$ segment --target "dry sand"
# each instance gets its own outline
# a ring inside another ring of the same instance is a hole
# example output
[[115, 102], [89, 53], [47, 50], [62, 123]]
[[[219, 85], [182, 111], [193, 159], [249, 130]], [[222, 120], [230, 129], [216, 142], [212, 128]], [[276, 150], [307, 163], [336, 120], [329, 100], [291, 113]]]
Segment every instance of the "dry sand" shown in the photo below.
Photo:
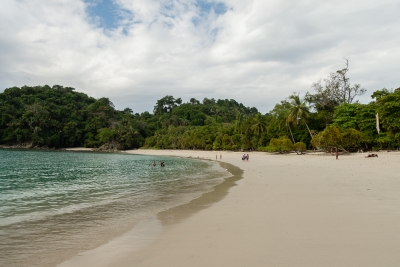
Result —
[[[100, 248], [82, 254], [60, 265], [60, 267], [77, 266], [157, 267], [226, 266], [308, 266], [352, 266], [400, 266], [400, 152], [379, 152], [379, 158], [365, 158], [366, 154], [355, 154], [347, 156], [339, 156], [339, 160], [329, 155], [269, 155], [265, 153], [250, 153], [249, 162], [242, 162], [241, 157], [242, 153], [168, 150], [134, 150], [127, 153], [154, 155], [167, 155], [215, 160], [215, 156], [222, 154], [222, 161], [236, 166], [243, 170], [243, 178], [236, 181], [237, 187], [226, 183], [212, 193], [203, 195], [199, 200], [163, 213], [143, 223], [124, 236], [119, 238], [119, 245], [113, 247], [113, 241]], [[229, 169], [240, 176], [241, 171], [234, 167]]]

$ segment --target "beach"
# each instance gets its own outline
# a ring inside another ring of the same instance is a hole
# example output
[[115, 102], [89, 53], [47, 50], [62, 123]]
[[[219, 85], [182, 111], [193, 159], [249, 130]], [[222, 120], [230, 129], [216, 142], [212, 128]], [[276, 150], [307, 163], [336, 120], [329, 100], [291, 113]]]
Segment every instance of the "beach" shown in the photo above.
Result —
[[249, 161], [242, 161], [240, 152], [225, 152], [185, 150], [132, 150], [125, 153], [184, 157], [202, 160], [211, 160], [231, 164], [231, 171], [237, 172], [234, 180], [188, 204], [163, 212], [143, 222], [126, 234], [97, 249], [85, 252], [59, 265], [61, 267], [76, 266], [153, 266], [343, 266], [398, 266], [400, 262], [400, 193], [400, 152], [380, 152], [378, 158], [365, 158], [366, 152], [339, 156], [339, 161], [331, 154], [279, 155], [251, 151]]

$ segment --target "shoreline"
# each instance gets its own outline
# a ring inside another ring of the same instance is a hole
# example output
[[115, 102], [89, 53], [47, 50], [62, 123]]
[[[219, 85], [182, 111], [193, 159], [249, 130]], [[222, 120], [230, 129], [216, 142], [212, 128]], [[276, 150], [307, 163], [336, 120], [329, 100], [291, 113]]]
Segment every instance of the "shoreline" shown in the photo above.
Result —
[[[159, 237], [166, 228], [176, 225], [200, 211], [222, 200], [227, 195], [230, 188], [236, 186], [236, 182], [243, 178], [243, 171], [237, 167], [228, 163], [220, 162], [220, 166], [229, 172], [231, 176], [224, 178], [222, 182], [214, 186], [211, 191], [202, 193], [200, 196], [190, 200], [189, 202], [172, 207], [139, 221], [131, 230], [121, 235], [114, 238], [107, 243], [93, 249], [79, 253], [75, 256], [65, 261], [58, 264], [57, 267], [85, 267], [118, 266], [119, 262], [123, 259], [129, 258], [131, 254], [149, 246]], [[175, 157], [186, 158], [181, 156], [171, 155], [170, 157]], [[136, 154], [130, 151], [126, 154]], [[209, 160], [202, 158], [198, 160]]]
[[[124, 153], [109, 154], [88, 152], [75, 153], [71, 150], [64, 154], [47, 151], [24, 150], [21, 155], [30, 155], [31, 159], [42, 156], [51, 158], [58, 157], [62, 159], [72, 158], [76, 160], [81, 157], [101, 163], [102, 158], [106, 157], [112, 162], [115, 156], [117, 161], [127, 162], [129, 171], [134, 177], [137, 163], [147, 169], [148, 162], [159, 159], [167, 161], [167, 168], [152, 168], [150, 172], [156, 175], [152, 181], [157, 181], [157, 177], [164, 178], [157, 182], [163, 186], [154, 186], [161, 190], [157, 194], [147, 193], [147, 197], [140, 202], [137, 193], [132, 194], [132, 200], [121, 198], [117, 205], [94, 205], [95, 208], [84, 209], [71, 212], [62, 212], [54, 217], [43, 217], [43, 219], [24, 222], [20, 225], [11, 229], [8, 236], [3, 240], [2, 245], [8, 247], [0, 261], [11, 266], [28, 266], [29, 264], [37, 266], [55, 266], [83, 252], [100, 246], [125, 234], [151, 216], [155, 217], [154, 229], [156, 233], [163, 227], [160, 221], [155, 215], [172, 207], [180, 205], [200, 196], [205, 192], [211, 191], [226, 178], [232, 176], [225, 169], [213, 162], [174, 158], [172, 157], [135, 156]], [[25, 242], [20, 252], [18, 252], [18, 243], [13, 241], [13, 236]], [[57, 163], [50, 160], [42, 162], [46, 166], [57, 167]], [[125, 208], [123, 203], [135, 204], [136, 202], [140, 203], [137, 208]], [[79, 164], [75, 165], [65, 163], [69, 161], [60, 160], [65, 167], [79, 168]], [[106, 208], [111, 206], [115, 208], [115, 216], [111, 216]], [[11, 151], [5, 151], [6, 158], [12, 159], [15, 154]], [[169, 181], [177, 186], [163, 185], [165, 181]], [[87, 225], [87, 230], [74, 237], [74, 233], [84, 230]], [[191, 181], [185, 178], [192, 176], [199, 179]], [[178, 175], [177, 171], [186, 173], [186, 176]], [[106, 166], [97, 164], [99, 170]], [[77, 186], [73, 192], [82, 191]], [[23, 233], [29, 231], [33, 234], [27, 235]], [[102, 181], [96, 178], [97, 182], [102, 185]], [[149, 230], [142, 227], [140, 232]], [[41, 242], [45, 239], [53, 241], [50, 242]], [[115, 173], [120, 174], [119, 169], [115, 169]], [[36, 248], [44, 253], [36, 253]], [[53, 168], [51, 172], [55, 173], [57, 168]], [[47, 232], [41, 230], [43, 225]], [[66, 224], [64, 228], [57, 226]], [[27, 259], [35, 255], [33, 260]], [[129, 248], [136, 241], [130, 243]], [[27, 171], [31, 168], [22, 168]], [[145, 242], [145, 237], [140, 243]], [[194, 166], [198, 166], [194, 169], [190, 169]], [[101, 217], [107, 219], [101, 221]], [[96, 220], [94, 226], [92, 220]], [[162, 175], [167, 174], [169, 178]], [[203, 173], [200, 171], [205, 168]], [[125, 191], [130, 189], [121, 189]], [[61, 192], [57, 190], [57, 194]], [[38, 220], [37, 227], [35, 225]]]
[[[397, 175], [400, 171], [400, 153], [396, 151], [387, 152], [379, 152], [379, 158], [365, 158], [366, 153], [354, 153], [336, 160], [334, 155], [325, 154], [290, 155], [277, 155], [260, 152], [250, 152], [250, 161], [241, 161], [242, 152], [183, 150], [132, 150], [121, 152], [130, 154], [177, 157], [215, 161], [221, 164], [227, 163], [243, 171], [242, 178], [235, 181], [236, 185], [229, 187], [216, 203], [204, 196], [204, 202], [196, 204], [195, 199], [186, 204], [171, 208], [141, 222], [129, 232], [112, 240], [104, 246], [80, 254], [56, 266], [63, 267], [88, 267], [117, 266], [121, 267], [162, 266], [301, 266], [307, 267], [334, 266], [398, 266], [400, 259], [397, 251], [400, 246], [400, 193], [400, 179]], [[73, 261], [80, 258], [86, 261]]]
[[137, 267], [178, 266], [303, 266], [307, 267], [334, 266], [398, 266], [400, 256], [397, 252], [400, 245], [400, 193], [400, 179], [397, 175], [400, 171], [400, 152], [379, 153], [379, 158], [365, 158], [365, 153], [354, 154], [335, 160], [335, 156], [303, 155], [272, 155], [261, 152], [251, 152], [249, 161], [241, 161], [242, 152], [229, 152], [174, 150], [134, 150], [126, 153], [150, 155], [189, 157], [213, 160], [222, 153], [222, 161], [233, 165], [243, 170], [243, 178], [237, 181], [237, 185], [230, 188], [226, 196], [219, 201], [185, 217], [186, 211], [182, 211], [178, 220], [165, 213], [164, 220], [173, 222], [164, 227], [159, 236], [150, 243], [136, 251], [108, 259], [112, 262], [101, 266]]

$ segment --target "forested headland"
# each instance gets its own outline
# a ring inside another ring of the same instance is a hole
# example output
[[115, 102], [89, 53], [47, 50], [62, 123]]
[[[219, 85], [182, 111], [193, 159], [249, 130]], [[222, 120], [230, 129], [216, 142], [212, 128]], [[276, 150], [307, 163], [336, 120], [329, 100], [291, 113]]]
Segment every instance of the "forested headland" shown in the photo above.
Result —
[[138, 148], [224, 150], [254, 150], [276, 152], [295, 151], [303, 151], [307, 149], [328, 149], [332, 147], [338, 147], [344, 151], [364, 150], [397, 149], [400, 145], [400, 88], [393, 90], [383, 88], [372, 93], [372, 103], [362, 104], [357, 101], [357, 97], [365, 93], [359, 84], [351, 85], [347, 76], [348, 66], [331, 74], [327, 78], [312, 84], [312, 90], [303, 96], [294, 93], [275, 105], [271, 111], [265, 114], [259, 113], [256, 107], [247, 107], [232, 99], [222, 99], [206, 98], [199, 100], [193, 98], [184, 104], [182, 99], [167, 95], [157, 101], [152, 112], [134, 113], [131, 108], [117, 111], [109, 98], [96, 99], [80, 92], [76, 92], [74, 88], [57, 85], [51, 86], [28, 86], [7, 88], [0, 95], [0, 145], [16, 145], [32, 147], [66, 148], [83, 146], [93, 148], [116, 149], [120, 150]]

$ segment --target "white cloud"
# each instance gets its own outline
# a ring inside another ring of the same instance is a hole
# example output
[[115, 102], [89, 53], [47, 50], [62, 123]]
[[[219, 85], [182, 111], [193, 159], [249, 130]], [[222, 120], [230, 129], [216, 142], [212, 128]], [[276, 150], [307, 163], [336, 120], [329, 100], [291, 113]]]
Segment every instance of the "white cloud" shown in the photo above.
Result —
[[120, 28], [104, 30], [95, 27], [85, 11], [86, 4], [80, 0], [3, 0], [0, 12], [0, 90], [13, 86], [55, 84], [73, 87], [94, 97], [109, 97], [119, 109], [130, 107], [136, 112], [151, 111], [157, 100], [168, 94], [187, 100], [192, 97], [199, 99], [208, 98], [232, 98], [249, 106], [256, 106], [261, 112], [267, 112], [277, 103], [295, 91], [304, 93], [309, 91], [312, 83], [345, 66], [344, 57], [351, 59], [349, 75], [352, 83], [359, 83], [369, 91], [361, 101], [369, 101], [369, 95], [378, 88], [399, 88], [400, 31], [398, 14], [400, 6], [396, 1], [340, 1], [256, 1], [223, 0], [228, 12], [219, 15], [212, 12], [205, 15], [195, 1], [116, 0], [121, 7], [132, 12], [133, 16], [121, 22]]

